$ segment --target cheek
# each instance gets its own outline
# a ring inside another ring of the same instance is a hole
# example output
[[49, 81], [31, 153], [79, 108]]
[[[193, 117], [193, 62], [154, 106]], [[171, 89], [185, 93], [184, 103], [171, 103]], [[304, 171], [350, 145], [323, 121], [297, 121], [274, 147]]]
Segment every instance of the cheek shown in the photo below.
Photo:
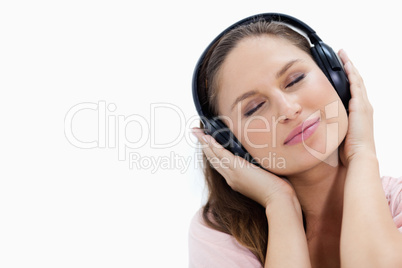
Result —
[[305, 86], [305, 90], [302, 95], [305, 103], [309, 103], [309, 107], [316, 107], [320, 108], [333, 102], [339, 99], [338, 95], [333, 87], [321, 70], [317, 70], [317, 71], [310, 74], [310, 78]]
[[252, 154], [255, 149], [258, 149], [270, 147], [272, 143], [272, 135], [271, 131], [272, 131], [271, 123], [264, 117], [253, 117], [252, 119], [246, 120], [242, 127], [242, 131], [238, 131], [238, 133], [241, 133], [240, 139], [242, 143], [248, 151]]
[[326, 122], [327, 126], [331, 126], [334, 130], [326, 129], [331, 133], [336, 133], [337, 139], [333, 138], [333, 140], [338, 140], [342, 141], [346, 134], [348, 126], [348, 117], [344, 106], [338, 94], [334, 88], [323, 73], [321, 72], [316, 75], [317, 86], [312, 88], [311, 96], [315, 97], [310, 99], [314, 102], [316, 106], [317, 110], [321, 110], [322, 115], [321, 115]]
[[337, 153], [339, 147], [346, 135], [348, 127], [348, 119], [346, 111], [341, 101], [334, 101], [321, 110], [321, 121], [320, 125], [316, 131], [316, 134], [306, 141], [303, 146], [307, 154], [305, 160], [308, 157], [313, 157], [313, 159], [330, 164], [337, 164], [338, 157], [334, 158], [329, 156], [334, 156], [334, 153]]

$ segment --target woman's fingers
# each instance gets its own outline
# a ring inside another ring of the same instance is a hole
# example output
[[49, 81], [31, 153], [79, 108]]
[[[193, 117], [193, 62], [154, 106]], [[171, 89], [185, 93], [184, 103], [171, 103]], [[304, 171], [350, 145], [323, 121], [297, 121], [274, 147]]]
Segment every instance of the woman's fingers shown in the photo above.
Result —
[[338, 54], [343, 62], [345, 71], [348, 77], [350, 84], [350, 89], [352, 98], [361, 98], [365, 100], [365, 101], [369, 101], [368, 100], [367, 92], [365, 87], [364, 82], [360, 74], [351, 61], [347, 54], [344, 50], [340, 50]]
[[279, 178], [277, 176], [262, 169], [242, 158], [233, 154], [221, 145], [211, 136], [205, 134], [200, 128], [193, 128], [192, 132], [198, 139], [202, 145], [202, 149], [208, 160], [211, 166], [221, 174], [232, 189], [256, 201], [265, 207], [267, 206], [274, 196], [294, 196], [294, 191], [290, 185]]
[[208, 158], [209, 161], [214, 168], [222, 173], [225, 169], [227, 169], [231, 167], [231, 159], [230, 154], [226, 154], [227, 150], [225, 149], [219, 144], [209, 135], [205, 135], [202, 137], [206, 142], [207, 146], [204, 150], [207, 156], [213, 156], [210, 158]]
[[362, 78], [355, 66], [354, 66], [345, 52], [342, 50], [338, 53], [344, 65], [345, 71], [348, 77], [350, 83], [351, 99], [349, 103], [349, 121], [348, 132], [344, 144], [343, 153], [344, 151], [345, 158], [348, 162], [355, 158], [355, 156], [362, 152], [365, 153], [371, 151], [375, 152], [373, 133], [373, 109], [368, 99], [367, 91]]
[[232, 169], [234, 165], [233, 166], [234, 159], [234, 155], [232, 154], [221, 145], [213, 139], [210, 135], [206, 135], [201, 129], [197, 128], [193, 128], [193, 134], [196, 136], [203, 146], [202, 145], [202, 149], [211, 165], [220, 172], [224, 169]]

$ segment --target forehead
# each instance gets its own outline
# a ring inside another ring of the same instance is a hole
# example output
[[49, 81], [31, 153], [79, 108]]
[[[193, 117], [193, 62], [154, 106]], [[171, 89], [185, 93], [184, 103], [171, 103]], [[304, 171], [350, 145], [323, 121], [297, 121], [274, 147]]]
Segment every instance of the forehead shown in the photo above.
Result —
[[[235, 74], [242, 75], [237, 77], [242, 77], [246, 74], [248, 70], [257, 70], [262, 69], [266, 70], [279, 68], [279, 64], [298, 58], [304, 59], [309, 56], [306, 53], [286, 39], [270, 35], [261, 35], [263, 36], [249, 37], [241, 40], [227, 56], [222, 65], [220, 72], [220, 79], [225, 80], [226, 76]], [[231, 80], [235, 77], [232, 77], [228, 80]]]

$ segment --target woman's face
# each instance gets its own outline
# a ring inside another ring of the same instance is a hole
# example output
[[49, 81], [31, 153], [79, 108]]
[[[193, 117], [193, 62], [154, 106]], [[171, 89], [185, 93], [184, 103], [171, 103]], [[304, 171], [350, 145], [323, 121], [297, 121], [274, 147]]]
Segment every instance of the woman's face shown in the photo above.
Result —
[[217, 102], [219, 112], [223, 120], [233, 132], [250, 154], [265, 168], [278, 175], [291, 175], [306, 171], [337, 153], [338, 147], [346, 135], [348, 124], [348, 118], [344, 107], [338, 95], [326, 77], [309, 55], [286, 40], [276, 37], [266, 35], [243, 39], [228, 55], [218, 73], [217, 82], [218, 89]]

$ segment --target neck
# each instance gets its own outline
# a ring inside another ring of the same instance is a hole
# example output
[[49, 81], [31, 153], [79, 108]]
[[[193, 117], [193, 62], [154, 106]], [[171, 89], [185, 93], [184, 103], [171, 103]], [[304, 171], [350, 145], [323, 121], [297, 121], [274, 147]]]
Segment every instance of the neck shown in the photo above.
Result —
[[324, 162], [322, 162], [313, 168], [302, 173], [289, 176], [288, 179], [292, 184], [295, 190], [304, 213], [307, 225], [307, 230], [309, 235], [309, 229], [314, 231], [312, 232], [323, 231], [329, 232], [328, 227], [333, 231], [340, 231], [343, 207], [343, 201], [344, 183], [346, 175], [346, 169], [339, 160], [339, 164], [335, 165], [330, 165]]

